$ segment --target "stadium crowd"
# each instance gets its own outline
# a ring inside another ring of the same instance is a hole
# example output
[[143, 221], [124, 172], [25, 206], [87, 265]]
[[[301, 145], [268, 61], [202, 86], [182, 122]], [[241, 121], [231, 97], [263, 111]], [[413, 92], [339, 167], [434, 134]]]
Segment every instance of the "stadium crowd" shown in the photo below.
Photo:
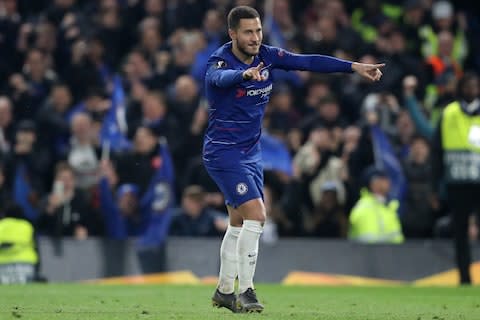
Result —
[[[278, 236], [341, 237], [362, 240], [362, 222], [384, 218], [386, 238], [381, 234], [377, 240], [401, 242], [406, 238], [450, 237], [449, 209], [444, 200], [445, 196], [432, 168], [431, 139], [443, 107], [455, 100], [458, 81], [466, 74], [480, 71], [479, 17], [468, 10], [467, 3], [429, 0], [368, 1], [315, 0], [209, 0], [0, 0], [0, 214], [12, 200], [19, 205], [38, 233], [55, 237], [72, 236], [78, 239], [99, 236], [121, 239], [137, 236], [143, 244], [160, 244], [168, 235], [191, 236], [220, 236], [227, 226], [223, 197], [203, 167], [201, 154], [204, 132], [208, 119], [208, 103], [203, 97], [203, 82], [207, 58], [214, 50], [228, 40], [225, 19], [227, 11], [235, 5], [250, 5], [261, 11], [266, 43], [296, 52], [324, 54], [367, 63], [387, 63], [382, 80], [371, 84], [353, 74], [331, 75], [278, 71], [274, 73], [275, 84], [266, 113], [261, 141], [265, 168], [265, 200], [268, 216], [264, 241], [274, 241]], [[472, 215], [470, 237], [478, 239], [478, 223]], [[371, 201], [376, 201], [380, 215], [364, 211]]]

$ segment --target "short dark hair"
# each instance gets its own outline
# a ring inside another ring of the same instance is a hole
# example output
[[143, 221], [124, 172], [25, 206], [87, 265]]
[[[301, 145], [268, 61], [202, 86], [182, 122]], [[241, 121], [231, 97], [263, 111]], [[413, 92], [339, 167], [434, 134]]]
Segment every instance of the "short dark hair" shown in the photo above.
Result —
[[260, 18], [260, 16], [257, 10], [251, 7], [247, 6], [238, 6], [232, 9], [231, 9], [229, 13], [227, 18], [228, 22], [228, 28], [231, 29], [237, 29], [240, 23], [241, 18], [242, 19], [251, 19]]
[[73, 174], [75, 174], [75, 170], [74, 169], [68, 162], [64, 161], [60, 161], [55, 165], [54, 172], [55, 176], [57, 176], [62, 172], [66, 171], [70, 171]]
[[463, 92], [464, 88], [469, 81], [474, 80], [480, 80], [478, 75], [474, 72], [468, 71], [470, 72], [466, 72], [458, 82], [457, 85], [457, 94], [459, 97], [463, 97]]

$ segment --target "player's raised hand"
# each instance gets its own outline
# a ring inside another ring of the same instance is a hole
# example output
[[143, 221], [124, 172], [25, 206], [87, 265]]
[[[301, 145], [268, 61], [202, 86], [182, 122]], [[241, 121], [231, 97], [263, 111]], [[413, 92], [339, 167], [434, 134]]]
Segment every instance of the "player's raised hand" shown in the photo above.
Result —
[[264, 65], [263, 62], [261, 62], [255, 67], [253, 67], [249, 68], [243, 72], [243, 79], [249, 81], [249, 80], [260, 81], [265, 81], [266, 79], [266, 77], [262, 76], [261, 73], [262, 69]]
[[368, 79], [372, 81], [376, 81], [380, 80], [381, 76], [383, 75], [380, 69], [384, 67], [386, 65], [384, 64], [367, 64], [354, 62], [352, 65], [352, 70], [356, 72], [363, 77]]

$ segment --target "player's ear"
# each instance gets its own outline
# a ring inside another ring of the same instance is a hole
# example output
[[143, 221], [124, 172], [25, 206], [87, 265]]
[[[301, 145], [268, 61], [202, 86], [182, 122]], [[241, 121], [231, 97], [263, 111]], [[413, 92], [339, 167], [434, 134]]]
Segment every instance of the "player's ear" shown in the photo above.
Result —
[[228, 31], [229, 36], [232, 40], [236, 40], [237, 36], [236, 30], [232, 29], [229, 28]]

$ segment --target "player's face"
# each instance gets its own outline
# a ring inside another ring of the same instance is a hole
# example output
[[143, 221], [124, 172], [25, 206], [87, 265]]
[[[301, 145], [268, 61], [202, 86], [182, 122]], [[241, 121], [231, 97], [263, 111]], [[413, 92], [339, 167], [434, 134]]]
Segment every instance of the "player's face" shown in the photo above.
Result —
[[259, 18], [255, 18], [253, 19], [240, 19], [239, 27], [235, 30], [230, 30], [230, 36], [235, 43], [239, 51], [243, 54], [247, 56], [254, 56], [259, 53], [259, 49], [263, 39], [263, 36], [261, 22]]

